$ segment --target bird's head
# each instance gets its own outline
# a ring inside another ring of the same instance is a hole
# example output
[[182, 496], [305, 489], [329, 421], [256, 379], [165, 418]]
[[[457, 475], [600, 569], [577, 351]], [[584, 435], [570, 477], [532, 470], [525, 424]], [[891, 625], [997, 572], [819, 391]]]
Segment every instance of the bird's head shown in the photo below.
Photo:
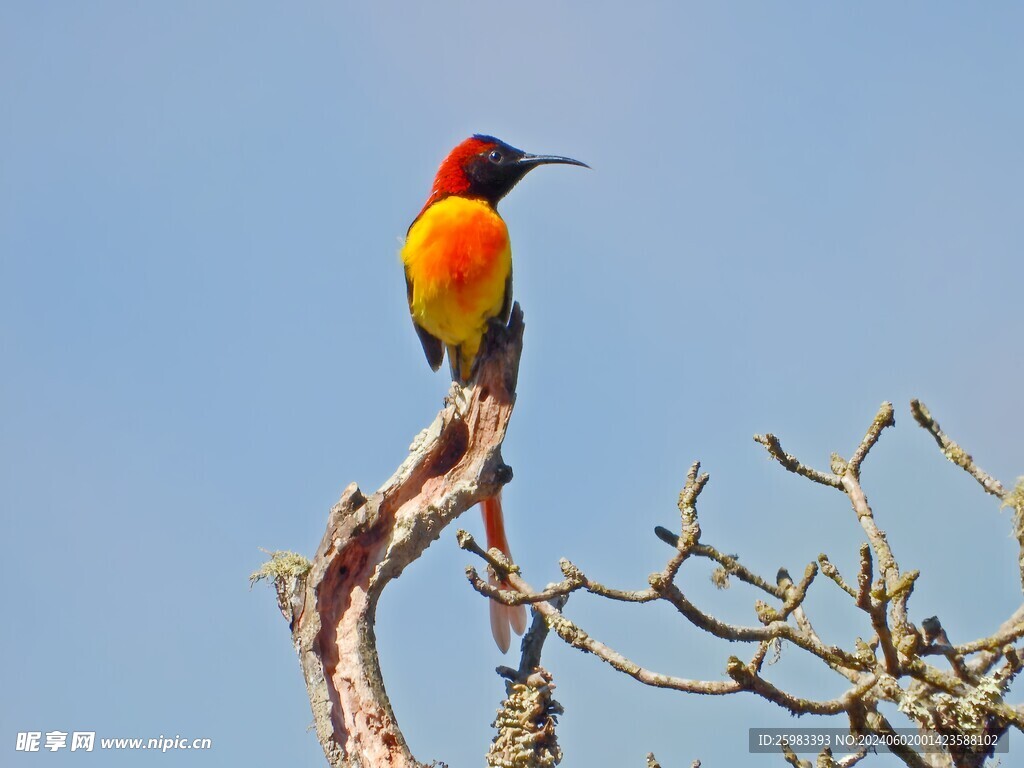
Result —
[[532, 155], [515, 148], [493, 137], [484, 135], [475, 135], [458, 144], [443, 161], [436, 176], [428, 205], [450, 195], [460, 195], [484, 199], [495, 206], [531, 169], [544, 164], [565, 164], [589, 167], [584, 163], [570, 158], [550, 155]]

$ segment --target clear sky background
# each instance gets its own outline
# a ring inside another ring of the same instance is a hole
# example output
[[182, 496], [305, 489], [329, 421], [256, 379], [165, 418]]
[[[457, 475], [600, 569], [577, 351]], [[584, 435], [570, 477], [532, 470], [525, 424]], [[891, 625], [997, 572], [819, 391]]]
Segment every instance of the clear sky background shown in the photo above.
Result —
[[[271, 591], [246, 584], [267, 548], [314, 552], [331, 505], [349, 481], [377, 489], [441, 406], [447, 376], [429, 372], [409, 320], [397, 249], [446, 151], [469, 133], [490, 132], [527, 151], [573, 155], [594, 167], [538, 169], [501, 205], [514, 241], [516, 292], [528, 322], [518, 401], [504, 453], [516, 474], [505, 495], [513, 550], [534, 585], [557, 579], [561, 555], [615, 586], [640, 588], [671, 554], [651, 528], [677, 525], [676, 496], [695, 458], [712, 474], [699, 506], [705, 539], [770, 576], [782, 564], [797, 573], [822, 550], [850, 573], [861, 534], [844, 496], [793, 477], [768, 461], [750, 435], [773, 430], [796, 455], [824, 469], [832, 449], [849, 456], [883, 399], [897, 403], [897, 421], [868, 460], [863, 482], [903, 567], [925, 570], [911, 604], [914, 621], [938, 613], [955, 642], [989, 632], [1021, 602], [1010, 519], [912, 423], [906, 402], [919, 395], [981, 464], [1008, 484], [1023, 472], [1022, 329], [1024, 211], [1024, 12], [1018, 4], [631, 3], [3, 2], [0, 14], [0, 566], [7, 604], [0, 630], [0, 763], [6, 765], [323, 766], [299, 667]], [[377, 629], [387, 688], [414, 754], [458, 767], [481, 765], [502, 690], [483, 600], [466, 585], [453, 527], [383, 596]], [[781, 758], [746, 755], [747, 728], [795, 722], [752, 696], [707, 699], [648, 689], [552, 640], [544, 654], [566, 712], [559, 731], [567, 766], [641, 766], [652, 749], [666, 766], [781, 765]], [[664, 606], [628, 607], [577, 596], [567, 610], [588, 631], [648, 666], [677, 675], [721, 679], [727, 656], [753, 650], [706, 638]], [[14, 754], [16, 731], [95, 730], [99, 736], [212, 738], [211, 753]], [[848, 645], [870, 627], [828, 580], [819, 580], [807, 607], [828, 640]], [[714, 591], [703, 565], [686, 568], [681, 583], [700, 605], [736, 622], [754, 623], [752, 591]], [[833, 696], [844, 688], [789, 648], [768, 676], [804, 695]], [[458, 524], [480, 532], [475, 510]]]

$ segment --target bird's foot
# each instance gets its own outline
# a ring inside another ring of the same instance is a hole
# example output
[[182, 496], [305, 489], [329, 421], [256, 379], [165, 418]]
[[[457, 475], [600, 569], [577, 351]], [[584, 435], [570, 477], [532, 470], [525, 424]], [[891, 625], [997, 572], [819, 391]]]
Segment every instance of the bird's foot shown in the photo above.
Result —
[[470, 390], [457, 382], [454, 381], [444, 401], [446, 406], [453, 406], [459, 416], [464, 416], [468, 411], [468, 405], [467, 392]]

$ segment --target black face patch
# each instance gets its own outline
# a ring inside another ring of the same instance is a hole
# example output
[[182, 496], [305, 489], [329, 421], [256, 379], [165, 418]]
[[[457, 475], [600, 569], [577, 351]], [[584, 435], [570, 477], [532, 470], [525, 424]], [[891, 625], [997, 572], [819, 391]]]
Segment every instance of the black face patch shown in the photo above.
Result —
[[535, 166], [521, 161], [528, 155], [520, 150], [497, 140], [493, 140], [493, 145], [489, 149], [468, 159], [465, 165], [464, 170], [470, 183], [470, 192], [485, 199], [493, 205], [502, 198]]
[[468, 193], [486, 200], [494, 206], [532, 169], [544, 164], [563, 164], [589, 167], [585, 163], [566, 157], [551, 155], [534, 155], [515, 148], [493, 137], [477, 135], [473, 138], [485, 143], [486, 148], [463, 162], [462, 169], [469, 184]]

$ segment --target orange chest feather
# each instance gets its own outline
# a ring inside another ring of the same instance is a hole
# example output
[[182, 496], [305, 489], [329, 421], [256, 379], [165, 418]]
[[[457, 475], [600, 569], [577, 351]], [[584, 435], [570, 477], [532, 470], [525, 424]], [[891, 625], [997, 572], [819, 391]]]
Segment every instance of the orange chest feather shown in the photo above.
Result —
[[410, 309], [415, 323], [448, 345], [470, 344], [474, 351], [489, 319], [501, 313], [511, 273], [511, 253], [506, 225], [493, 208], [483, 201], [451, 196], [429, 206], [411, 228], [401, 254], [410, 288]]
[[508, 260], [509, 242], [506, 225], [493, 208], [481, 201], [452, 196], [431, 205], [420, 217], [411, 228], [402, 252], [402, 259], [415, 286], [426, 293], [469, 286], [478, 282], [491, 282], [495, 271], [501, 272], [502, 283], [508, 270], [504, 263]]

